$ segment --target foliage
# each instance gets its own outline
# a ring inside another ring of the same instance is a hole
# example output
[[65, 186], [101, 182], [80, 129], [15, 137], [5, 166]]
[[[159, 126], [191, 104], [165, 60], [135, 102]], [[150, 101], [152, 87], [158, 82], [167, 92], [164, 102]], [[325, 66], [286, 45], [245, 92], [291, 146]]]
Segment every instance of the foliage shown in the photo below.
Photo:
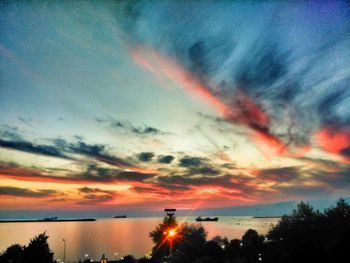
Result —
[[0, 255], [0, 263], [10, 263], [8, 262], [17, 263], [53, 263], [53, 253], [51, 252], [47, 241], [48, 237], [45, 232], [40, 234], [32, 239], [31, 238], [30, 242], [28, 246], [22, 246], [17, 244], [13, 245], [6, 249], [7, 250]]
[[271, 229], [267, 236], [270, 240], [268, 245], [269, 257], [270, 262], [297, 262], [302, 260], [306, 262], [341, 262], [341, 258], [348, 257], [347, 252], [350, 248], [349, 236], [350, 234], [350, 206], [341, 198], [335, 206], [325, 210], [323, 214], [315, 210], [309, 205], [301, 202], [291, 215], [285, 215], [277, 225]]
[[[205, 244], [206, 238], [206, 233], [204, 229], [201, 225], [197, 224], [190, 224], [184, 223], [179, 225], [177, 222], [175, 217], [165, 217], [162, 223], [157, 226], [155, 230], [150, 233], [150, 237], [151, 237], [155, 245], [152, 250], [153, 258], [160, 261], [169, 257], [170, 252], [173, 257], [173, 262], [181, 258], [182, 262], [193, 262], [201, 253]], [[168, 234], [169, 230], [174, 230], [176, 233], [176, 237], [169, 239]]]
[[[217, 236], [210, 240], [206, 241], [206, 233], [204, 229], [201, 225], [191, 224], [182, 224], [178, 226], [175, 219], [175, 224], [181, 234], [176, 245], [176, 251], [173, 255], [172, 261], [165, 256], [169, 253], [168, 247], [164, 250], [162, 255], [156, 253], [149, 262], [161, 262], [184, 263], [190, 262], [201, 263], [254, 263], [258, 262], [277, 263], [302, 262], [314, 262], [323, 263], [344, 262], [343, 259], [347, 257], [347, 252], [350, 251], [350, 244], [349, 240], [350, 232], [350, 205], [346, 203], [343, 199], [340, 199], [335, 206], [327, 209], [323, 213], [316, 210], [308, 204], [300, 202], [290, 215], [284, 215], [275, 227], [271, 228], [266, 237], [260, 235], [254, 230], [250, 229], [243, 235], [242, 240], [234, 239], [229, 241], [225, 238]], [[161, 225], [157, 227], [150, 235], [158, 238], [154, 240], [157, 248], [162, 237], [162, 230], [167, 229], [166, 218]]]
[[132, 255], [127, 255], [125, 256], [124, 256], [122, 260], [119, 262], [128, 263], [135, 263], [136, 261], [135, 257]]
[[10, 262], [15, 263], [22, 263], [23, 261], [23, 248], [22, 246], [18, 244], [14, 244], [7, 248], [0, 256], [0, 263]]

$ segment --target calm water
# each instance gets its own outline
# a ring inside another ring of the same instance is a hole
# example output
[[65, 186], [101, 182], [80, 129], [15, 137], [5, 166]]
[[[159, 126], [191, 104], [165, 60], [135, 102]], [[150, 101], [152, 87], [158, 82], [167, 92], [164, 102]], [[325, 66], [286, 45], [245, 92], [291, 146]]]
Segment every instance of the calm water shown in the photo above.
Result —
[[[157, 224], [161, 222], [163, 218], [137, 218], [115, 219], [100, 219], [94, 222], [54, 222], [48, 223], [44, 222], [32, 223], [6, 223], [0, 224], [0, 251], [4, 250], [9, 246], [15, 243], [23, 245], [28, 243], [32, 237], [45, 231], [49, 236], [49, 240], [50, 248], [53, 250], [55, 259], [63, 258], [63, 243], [62, 239], [66, 239], [66, 262], [73, 262], [84, 258], [87, 253], [90, 257], [96, 260], [100, 258], [103, 252], [110, 259], [130, 254], [140, 257], [147, 253], [151, 250], [153, 244], [149, 236], [149, 232], [153, 230]], [[237, 238], [241, 238], [247, 229], [251, 228], [256, 230], [261, 234], [265, 234], [271, 226], [273, 224], [277, 223], [278, 219], [256, 219], [249, 217], [220, 217], [219, 222], [202, 222], [202, 224], [207, 231], [209, 239], [216, 235], [226, 236], [230, 239]], [[186, 218], [186, 222], [191, 223], [195, 222], [194, 217]], [[179, 223], [183, 219], [179, 217], [177, 219]]]

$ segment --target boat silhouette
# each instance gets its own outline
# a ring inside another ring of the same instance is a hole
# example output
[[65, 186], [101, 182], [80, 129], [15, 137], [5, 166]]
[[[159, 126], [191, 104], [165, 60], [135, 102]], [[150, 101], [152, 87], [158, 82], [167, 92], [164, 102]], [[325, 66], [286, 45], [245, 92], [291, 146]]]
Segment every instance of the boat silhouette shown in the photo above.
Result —
[[208, 221], [218, 221], [219, 218], [218, 217], [214, 217], [210, 218], [210, 217], [203, 218], [199, 216], [195, 219], [197, 222]]
[[124, 215], [117, 215], [112, 218], [126, 218], [128, 216]]

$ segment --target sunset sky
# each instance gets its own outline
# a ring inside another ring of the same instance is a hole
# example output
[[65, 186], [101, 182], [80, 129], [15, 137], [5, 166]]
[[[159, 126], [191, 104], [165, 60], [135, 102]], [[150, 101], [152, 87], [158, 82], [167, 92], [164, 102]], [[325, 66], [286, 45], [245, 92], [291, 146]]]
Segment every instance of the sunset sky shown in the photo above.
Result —
[[340, 1], [282, 4], [274, 1], [249, 3], [225, 1], [218, 3], [207, 1], [91, 1], [1, 1], [0, 9], [0, 210], [56, 209], [61, 210], [157, 210], [168, 206], [184, 209], [222, 207], [299, 200], [346, 197], [350, 195], [350, 5]]

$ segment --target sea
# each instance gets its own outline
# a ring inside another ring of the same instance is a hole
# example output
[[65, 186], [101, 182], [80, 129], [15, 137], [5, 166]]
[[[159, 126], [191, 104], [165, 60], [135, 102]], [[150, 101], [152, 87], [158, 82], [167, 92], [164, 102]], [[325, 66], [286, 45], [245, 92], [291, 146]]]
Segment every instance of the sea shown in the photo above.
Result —
[[[153, 244], [149, 234], [164, 219], [161, 217], [136, 217], [132, 218], [104, 218], [89, 222], [38, 222], [0, 223], [0, 251], [4, 251], [8, 247], [13, 244], [27, 245], [32, 237], [44, 232], [49, 236], [48, 242], [51, 249], [54, 253], [54, 258], [61, 262], [65, 255], [65, 262], [78, 262], [86, 259], [99, 260], [103, 254], [110, 260], [115, 260], [127, 255], [131, 254], [138, 258], [149, 254], [152, 248]], [[266, 234], [270, 228], [278, 222], [279, 218], [258, 218], [238, 216], [221, 216], [218, 222], [200, 222], [208, 233], [206, 238], [210, 239], [218, 235], [230, 239], [241, 239], [244, 233], [249, 229], [255, 229], [260, 234]], [[178, 222], [196, 223], [195, 217], [177, 217]]]

